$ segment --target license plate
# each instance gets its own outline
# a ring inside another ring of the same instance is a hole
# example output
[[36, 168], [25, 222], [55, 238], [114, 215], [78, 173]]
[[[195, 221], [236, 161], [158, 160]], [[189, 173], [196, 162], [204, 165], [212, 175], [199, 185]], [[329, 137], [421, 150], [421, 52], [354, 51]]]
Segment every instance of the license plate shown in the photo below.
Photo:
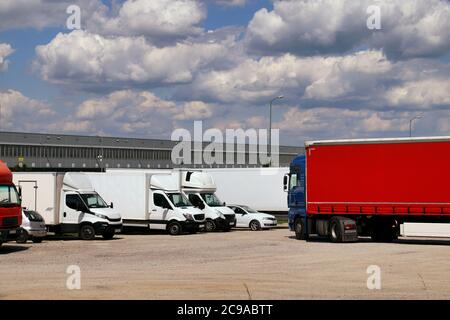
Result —
[[206, 226], [204, 224], [200, 224], [199, 227], [200, 228], [204, 228]]
[[229, 225], [234, 225], [234, 222], [230, 222]]
[[121, 231], [121, 229], [115, 229], [116, 234], [117, 233], [120, 233]]

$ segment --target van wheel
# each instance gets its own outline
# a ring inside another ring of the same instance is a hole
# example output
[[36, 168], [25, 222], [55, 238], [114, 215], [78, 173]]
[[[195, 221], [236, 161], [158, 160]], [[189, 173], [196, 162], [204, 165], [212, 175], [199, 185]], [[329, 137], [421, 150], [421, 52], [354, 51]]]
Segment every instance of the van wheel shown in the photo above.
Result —
[[83, 240], [93, 240], [95, 237], [95, 230], [93, 226], [89, 225], [84, 225], [80, 227], [79, 237]]
[[306, 231], [305, 220], [300, 218], [297, 218], [295, 221], [294, 225], [294, 229], [297, 241], [298, 240], [306, 240], [307, 238]]
[[182, 230], [182, 229], [181, 225], [177, 222], [173, 222], [169, 224], [167, 228], [170, 235], [177, 235], [181, 234]]
[[250, 229], [253, 231], [257, 231], [261, 230], [261, 224], [256, 220], [252, 220], [249, 225]]
[[28, 232], [26, 230], [22, 229], [18, 229], [17, 232], [16, 242], [22, 244], [26, 243], [28, 241], [29, 237]]
[[212, 220], [207, 220], [205, 223], [205, 228], [206, 232], [212, 232], [216, 230], [216, 225], [214, 221]]
[[339, 243], [343, 241], [343, 233], [342, 226], [341, 222], [339, 218], [334, 217], [330, 220], [329, 229], [329, 235], [331, 242], [335, 243]]
[[32, 243], [40, 243], [44, 240], [43, 239], [42, 237], [33, 237], [32, 241], [34, 242]]
[[106, 240], [110, 240], [114, 237], [115, 233], [114, 229], [110, 228], [106, 230], [105, 231], [102, 235], [102, 237]]

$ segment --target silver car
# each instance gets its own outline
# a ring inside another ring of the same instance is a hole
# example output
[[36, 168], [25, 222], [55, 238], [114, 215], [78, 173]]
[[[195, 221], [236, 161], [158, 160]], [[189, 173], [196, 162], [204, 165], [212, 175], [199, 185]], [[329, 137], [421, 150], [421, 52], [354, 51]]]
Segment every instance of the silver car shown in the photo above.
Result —
[[16, 243], [25, 243], [29, 240], [31, 240], [35, 243], [40, 243], [47, 234], [45, 222], [43, 218], [40, 214], [35, 211], [23, 209], [22, 212], [22, 222], [21, 227], [16, 230]]

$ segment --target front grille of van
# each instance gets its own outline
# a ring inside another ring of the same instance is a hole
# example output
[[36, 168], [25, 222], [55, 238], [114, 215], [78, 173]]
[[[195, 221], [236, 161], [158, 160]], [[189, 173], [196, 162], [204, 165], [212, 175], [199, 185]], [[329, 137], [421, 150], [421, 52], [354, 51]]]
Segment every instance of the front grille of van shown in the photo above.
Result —
[[194, 215], [194, 219], [197, 220], [204, 220], [205, 216], [204, 214], [196, 214], [198, 215]]

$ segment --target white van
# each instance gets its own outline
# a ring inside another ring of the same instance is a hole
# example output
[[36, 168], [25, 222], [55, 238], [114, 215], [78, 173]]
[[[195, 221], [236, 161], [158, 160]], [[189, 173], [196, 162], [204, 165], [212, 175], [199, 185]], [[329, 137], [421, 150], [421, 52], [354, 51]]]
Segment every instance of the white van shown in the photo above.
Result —
[[177, 181], [172, 174], [152, 173], [141, 171], [109, 171], [105, 173], [87, 173], [93, 184], [94, 188], [103, 195], [107, 201], [113, 201], [117, 209], [121, 212], [124, 226], [138, 226], [156, 230], [165, 230], [172, 235], [178, 235], [184, 232], [194, 233], [204, 226], [205, 218], [205, 214], [200, 210], [192, 205], [184, 194], [179, 191]]
[[21, 189], [22, 199], [22, 206], [27, 209], [39, 212], [45, 220], [48, 231], [57, 234], [77, 234], [81, 239], [86, 240], [94, 239], [96, 235], [102, 235], [105, 239], [109, 239], [113, 238], [114, 234], [121, 231], [122, 225], [121, 215], [113, 209], [113, 205], [107, 205], [100, 195], [94, 190], [88, 177], [83, 173], [56, 173], [46, 172], [38, 173], [34, 172], [26, 173], [16, 172], [13, 178], [16, 185]]
[[201, 209], [205, 215], [205, 229], [209, 232], [217, 230], [229, 231], [233, 227], [236, 225], [235, 213], [231, 209], [227, 207], [225, 203], [220, 200], [215, 193], [217, 188], [211, 175], [205, 172], [200, 171], [180, 170], [179, 175], [181, 189], [187, 196], [190, 202], [195, 206]]

